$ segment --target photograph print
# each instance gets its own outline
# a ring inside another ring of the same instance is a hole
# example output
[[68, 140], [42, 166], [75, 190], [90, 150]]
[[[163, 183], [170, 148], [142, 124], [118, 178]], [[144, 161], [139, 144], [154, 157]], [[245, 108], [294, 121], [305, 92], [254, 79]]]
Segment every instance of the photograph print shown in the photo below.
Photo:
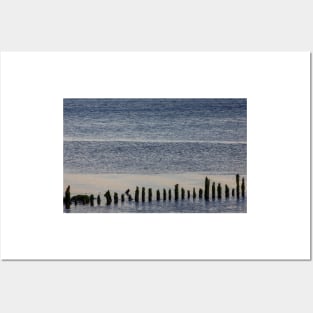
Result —
[[192, 99], [186, 98], [105, 98], [101, 99], [65, 98], [63, 104], [63, 213], [247, 213], [247, 99], [241, 98], [227, 99], [199, 98]]

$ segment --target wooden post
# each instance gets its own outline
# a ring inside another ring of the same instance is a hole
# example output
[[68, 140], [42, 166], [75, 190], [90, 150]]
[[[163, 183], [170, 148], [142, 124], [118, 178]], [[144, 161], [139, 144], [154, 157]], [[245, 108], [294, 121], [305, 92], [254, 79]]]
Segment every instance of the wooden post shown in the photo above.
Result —
[[196, 192], [194, 187], [193, 189], [193, 199], [197, 198], [196, 197]]
[[184, 200], [185, 198], [185, 192], [184, 188], [181, 188], [181, 199]]
[[156, 195], [157, 201], [160, 201], [160, 192], [161, 191], [157, 190]]
[[99, 194], [97, 197], [97, 205], [100, 205], [101, 203], [101, 199]]
[[125, 201], [125, 197], [123, 193], [121, 196], [121, 202], [124, 202]]
[[236, 174], [236, 196], [238, 200], [240, 196], [240, 191], [239, 182], [240, 178], [239, 174]]
[[179, 186], [177, 183], [175, 186], [175, 201], [179, 200], [178, 199], [178, 192], [179, 194], [178, 190]]
[[135, 202], [139, 202], [139, 187], [136, 187], [135, 196]]
[[225, 186], [225, 198], [228, 199], [229, 197], [229, 188], [227, 184]]
[[208, 202], [209, 198], [209, 191], [210, 185], [210, 181], [206, 176], [205, 181], [205, 200], [207, 200]]
[[66, 209], [70, 209], [71, 200], [70, 193], [70, 185], [69, 185], [66, 190], [65, 193], [65, 205]]
[[132, 194], [128, 194], [128, 200], [131, 201], [133, 200], [132, 196], [130, 195]]
[[94, 206], [94, 196], [92, 193], [90, 196], [90, 205], [93, 206]]
[[245, 196], [245, 185], [244, 178], [242, 178], [242, 182], [241, 187], [242, 198], [246, 197]]
[[168, 194], [169, 201], [171, 201], [172, 198], [171, 189], [169, 189]]
[[236, 196], [235, 195], [235, 190], [236, 189], [232, 188], [232, 197]]
[[118, 202], [118, 195], [115, 191], [114, 193], [114, 204], [117, 204]]
[[221, 199], [222, 197], [222, 189], [220, 183], [218, 183], [217, 189], [217, 193], [218, 199]]
[[142, 202], [145, 202], [145, 187], [142, 187]]
[[190, 190], [188, 190], [187, 193], [187, 198], [190, 199]]
[[202, 199], [203, 197], [203, 189], [201, 188], [199, 188], [199, 199]]
[[152, 190], [150, 187], [148, 190], [148, 201], [151, 202], [152, 200]]
[[166, 201], [166, 189], [163, 189], [163, 201]]
[[111, 195], [109, 190], [103, 195], [106, 197], [107, 205], [110, 205], [112, 201]]
[[213, 182], [212, 187], [212, 199], [215, 200], [215, 182]]

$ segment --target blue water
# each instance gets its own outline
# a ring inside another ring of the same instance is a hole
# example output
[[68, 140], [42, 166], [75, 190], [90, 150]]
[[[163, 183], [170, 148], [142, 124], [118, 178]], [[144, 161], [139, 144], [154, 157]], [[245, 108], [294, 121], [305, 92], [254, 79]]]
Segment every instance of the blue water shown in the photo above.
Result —
[[246, 157], [247, 153], [246, 140], [247, 136], [246, 123], [246, 99], [64, 99], [64, 173], [142, 173], [146, 174], [194, 172], [205, 172], [209, 174], [246, 174]]
[[[208, 175], [233, 175], [238, 174], [246, 176], [247, 150], [247, 104], [246, 99], [64, 99], [64, 173], [79, 174], [104, 174], [117, 173], [130, 175], [135, 174], [149, 174], [204, 173]], [[155, 201], [143, 203], [126, 202], [108, 206], [104, 205], [94, 207], [79, 205], [71, 208], [71, 212], [246, 212], [246, 199], [224, 199], [207, 202], [199, 199], [179, 201]], [[102, 194], [102, 203], [106, 202]]]

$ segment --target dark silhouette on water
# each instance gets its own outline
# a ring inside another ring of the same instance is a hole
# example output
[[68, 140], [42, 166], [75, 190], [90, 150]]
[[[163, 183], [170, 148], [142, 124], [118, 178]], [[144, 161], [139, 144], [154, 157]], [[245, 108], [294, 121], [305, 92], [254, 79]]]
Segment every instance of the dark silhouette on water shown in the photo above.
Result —
[[[70, 186], [66, 187], [65, 195], [63, 199], [65, 209], [69, 210], [72, 203], [85, 205], [90, 203], [90, 206], [94, 206], [95, 197], [92, 193], [90, 196], [86, 195], [76, 195], [71, 198], [70, 193]], [[236, 174], [236, 196], [237, 200], [245, 198], [245, 180], [243, 177], [239, 185], [240, 179], [239, 174]], [[206, 201], [210, 201], [209, 192], [210, 184], [210, 180], [206, 177], [205, 179], [204, 190], [200, 187], [198, 195], [199, 199], [203, 199], [203, 194]], [[222, 188], [221, 183], [217, 183], [217, 189], [215, 186], [215, 182], [213, 182], [211, 188], [212, 194], [212, 200], [215, 200], [217, 191], [217, 197], [220, 201], [222, 198]], [[167, 190], [163, 187], [163, 201], [167, 200], [171, 201], [172, 197], [171, 189], [168, 189], [168, 198], [167, 195]], [[130, 189], [127, 189], [121, 196], [120, 200], [122, 203], [125, 202], [125, 193], [128, 197], [128, 201], [132, 201], [133, 199], [130, 193]], [[111, 194], [108, 189], [104, 195], [106, 199], [106, 204], [109, 205], [112, 203], [112, 199]], [[174, 188], [175, 200], [178, 201], [179, 199], [179, 184], [175, 184]], [[230, 195], [230, 190], [229, 186], [225, 183], [225, 199], [229, 199]], [[141, 200], [143, 204], [146, 200], [145, 195], [146, 191], [146, 187], [142, 187]], [[152, 203], [152, 198], [153, 192], [152, 188], [148, 188], [148, 201]], [[117, 192], [113, 192], [113, 198], [114, 204], [118, 204], [119, 198]], [[135, 194], [135, 202], [139, 203], [139, 187], [136, 187]], [[161, 194], [159, 188], [156, 191], [156, 200], [159, 201], [161, 200]], [[181, 191], [181, 200], [185, 200], [185, 196], [186, 192], [182, 186]], [[195, 187], [193, 187], [193, 192], [192, 196], [195, 200], [197, 196]], [[97, 197], [97, 203], [99, 207], [101, 203], [101, 198], [99, 194]], [[191, 191], [187, 189], [187, 198], [190, 199], [191, 195]], [[235, 188], [232, 188], [231, 193], [233, 198], [235, 196]]]
[[145, 202], [145, 187], [142, 187], [142, 202]]
[[179, 186], [177, 183], [175, 186], [175, 201], [179, 200], [178, 199], [178, 190]]
[[157, 201], [160, 201], [160, 191], [158, 190], [157, 189], [156, 196]]
[[114, 193], [114, 204], [117, 204], [118, 202], [118, 195], [115, 191]]
[[201, 187], [199, 190], [199, 199], [202, 199], [203, 197], [203, 191]]
[[205, 200], [209, 200], [209, 191], [210, 185], [210, 181], [206, 176], [205, 181]]
[[196, 197], [196, 192], [194, 187], [193, 189], [193, 199], [197, 198]]
[[90, 205], [93, 206], [94, 206], [94, 196], [92, 193], [90, 196]]
[[225, 198], [228, 199], [229, 197], [229, 188], [227, 184], [225, 186]]
[[245, 185], [244, 178], [242, 178], [241, 190], [242, 194], [242, 198], [246, 197], [245, 196]]
[[217, 190], [217, 195], [218, 199], [221, 199], [222, 197], [222, 189], [220, 183], [218, 183]]
[[148, 191], [148, 201], [151, 202], [152, 200], [152, 188], [149, 188]]
[[106, 197], [107, 205], [110, 205], [112, 201], [111, 195], [109, 190], [103, 195]]
[[135, 202], [139, 202], [139, 187], [136, 187], [135, 196]]
[[240, 196], [240, 191], [239, 182], [240, 178], [239, 174], [236, 174], [236, 196], [238, 200]]
[[70, 186], [68, 186], [65, 192], [65, 203], [66, 209], [70, 209], [71, 200], [70, 193]]

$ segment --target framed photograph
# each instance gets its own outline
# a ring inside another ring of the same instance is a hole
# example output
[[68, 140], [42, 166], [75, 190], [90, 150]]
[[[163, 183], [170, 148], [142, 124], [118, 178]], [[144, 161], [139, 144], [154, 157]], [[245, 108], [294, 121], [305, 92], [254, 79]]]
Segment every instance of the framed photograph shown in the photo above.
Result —
[[20, 259], [118, 260], [307, 260], [311, 257], [310, 240], [310, 52], [5, 52], [1, 55], [1, 258], [7, 260]]

